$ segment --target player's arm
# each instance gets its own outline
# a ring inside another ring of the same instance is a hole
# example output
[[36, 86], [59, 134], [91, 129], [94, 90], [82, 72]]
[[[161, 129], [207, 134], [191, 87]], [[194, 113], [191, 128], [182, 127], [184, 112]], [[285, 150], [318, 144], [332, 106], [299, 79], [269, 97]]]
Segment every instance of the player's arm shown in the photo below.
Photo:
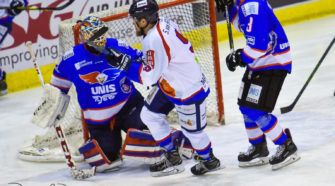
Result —
[[53, 72], [50, 84], [60, 89], [62, 92], [67, 94], [72, 85], [72, 82], [70, 81], [68, 72], [70, 72], [71, 66], [68, 65], [70, 64], [69, 61], [74, 55], [74, 51], [72, 50], [68, 50], [70, 51], [65, 52], [64, 56], [62, 57], [62, 61], [57, 65], [56, 66]]
[[164, 69], [166, 69], [171, 59], [170, 49], [168, 45], [166, 43], [165, 47], [162, 41], [162, 40], [159, 36], [158, 36], [151, 38], [151, 40], [146, 44], [148, 45], [143, 47], [145, 52], [143, 55], [145, 56], [144, 59], [145, 59], [144, 64], [145, 64], [142, 71], [141, 72], [141, 78], [142, 80], [146, 86], [151, 86], [157, 83], [158, 81], [161, 77]]
[[267, 53], [268, 49], [269, 39], [269, 27], [268, 29], [269, 24], [267, 21], [268, 19], [265, 8], [262, 7], [263, 3], [255, 2], [245, 3], [241, 8], [244, 12], [239, 14], [245, 16], [240, 19], [240, 23], [246, 25], [242, 28], [246, 41], [246, 45], [243, 49], [241, 56], [241, 60], [245, 63], [252, 63], [257, 59], [263, 56]]
[[63, 57], [61, 62], [55, 67], [50, 84], [46, 84], [43, 88], [44, 90], [43, 95], [39, 103], [37, 108], [35, 110], [33, 115], [32, 122], [33, 123], [43, 128], [50, 126], [55, 123], [50, 123], [52, 119], [62, 106], [62, 105], [66, 104], [66, 96], [63, 94], [67, 94], [72, 84], [72, 82], [68, 80], [67, 75], [68, 69], [71, 67], [67, 67], [67, 59], [73, 56], [73, 52], [72, 50], [65, 53]]
[[226, 58], [226, 62], [227, 66], [230, 71], [235, 71], [237, 66], [245, 67], [247, 64], [252, 63], [257, 59], [267, 54], [269, 39], [268, 27], [269, 25], [267, 21], [268, 19], [265, 12], [261, 6], [260, 2], [251, 2], [243, 5], [239, 10], [240, 11], [238, 16], [239, 20], [239, 28], [244, 34], [246, 41], [246, 46], [242, 49], [238, 49], [229, 54]]

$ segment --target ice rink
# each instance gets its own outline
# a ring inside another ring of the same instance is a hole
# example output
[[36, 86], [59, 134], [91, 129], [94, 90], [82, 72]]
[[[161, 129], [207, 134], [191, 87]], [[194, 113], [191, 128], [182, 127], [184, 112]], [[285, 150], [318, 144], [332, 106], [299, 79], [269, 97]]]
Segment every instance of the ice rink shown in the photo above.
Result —
[[[152, 186], [175, 185], [191, 185], [248, 186], [252, 185], [259, 186], [318, 186], [335, 185], [335, 164], [333, 160], [335, 153], [335, 99], [334, 95], [335, 87], [335, 45], [331, 50], [292, 112], [283, 115], [279, 115], [279, 108], [291, 104], [331, 41], [335, 36], [335, 16], [329, 16], [324, 18], [316, 19], [285, 27], [290, 41], [293, 58], [293, 73], [287, 77], [285, 82], [274, 113], [278, 116], [281, 125], [290, 128], [294, 140], [298, 147], [301, 160], [289, 166], [277, 171], [272, 171], [270, 165], [244, 169], [238, 167], [237, 156], [240, 151], [245, 151], [249, 145], [239, 111], [236, 102], [241, 79], [244, 69], [239, 69], [234, 72], [229, 72], [223, 62], [229, 50], [226, 42], [220, 43], [220, 51], [225, 110], [226, 125], [222, 127], [206, 127], [213, 144], [214, 152], [224, 165], [224, 169], [201, 176], [193, 176], [188, 169], [195, 163], [191, 160], [185, 161], [186, 171], [180, 174], [161, 178], [151, 178], [147, 165], [136, 162], [125, 160], [124, 168], [117, 172], [99, 174], [84, 181], [77, 181], [73, 180], [65, 163], [36, 163], [20, 161], [16, 156], [18, 148], [27, 140], [33, 137], [36, 132], [42, 130], [30, 123], [33, 111], [36, 107], [42, 93], [42, 88], [32, 89], [0, 97], [0, 185], [17, 185], [30, 186], [42, 185], [46, 186], [71, 185], [111, 185], [115, 186], [128, 185], [148, 185]], [[243, 46], [244, 40], [236, 39], [236, 48]], [[269, 141], [271, 155], [275, 150], [275, 146]]]

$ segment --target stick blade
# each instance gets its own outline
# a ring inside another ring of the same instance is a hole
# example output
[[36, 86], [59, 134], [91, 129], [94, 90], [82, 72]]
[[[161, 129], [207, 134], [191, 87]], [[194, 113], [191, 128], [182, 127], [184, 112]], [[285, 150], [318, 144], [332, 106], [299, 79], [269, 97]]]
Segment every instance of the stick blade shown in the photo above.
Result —
[[284, 114], [289, 112], [293, 110], [293, 105], [288, 105], [290, 106], [280, 108], [281, 114]]

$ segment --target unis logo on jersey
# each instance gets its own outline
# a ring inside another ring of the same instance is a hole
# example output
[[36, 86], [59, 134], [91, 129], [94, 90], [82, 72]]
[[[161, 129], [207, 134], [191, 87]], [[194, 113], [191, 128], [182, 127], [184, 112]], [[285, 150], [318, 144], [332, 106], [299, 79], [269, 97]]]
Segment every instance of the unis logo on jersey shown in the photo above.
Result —
[[92, 72], [87, 74], [81, 75], [79, 75], [81, 80], [82, 79], [85, 82], [89, 84], [95, 84], [97, 83], [102, 85], [107, 82], [114, 81], [120, 74], [120, 72], [112, 73], [114, 72], [108, 73], [108, 71], [115, 71], [115, 69], [107, 69], [102, 72], [101, 73], [97, 71]]
[[146, 55], [147, 59], [146, 57], [147, 63], [152, 69], [154, 69], [154, 65], [155, 61], [154, 56], [154, 50], [148, 50], [147, 53], [147, 57]]

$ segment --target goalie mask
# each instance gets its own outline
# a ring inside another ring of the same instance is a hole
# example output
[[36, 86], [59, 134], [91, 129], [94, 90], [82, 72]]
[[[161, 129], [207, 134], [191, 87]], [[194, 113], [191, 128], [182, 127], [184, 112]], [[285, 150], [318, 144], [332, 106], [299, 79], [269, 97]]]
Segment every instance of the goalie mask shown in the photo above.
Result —
[[[95, 16], [87, 16], [80, 24], [79, 32], [80, 34], [80, 39], [82, 42], [86, 42], [97, 32], [104, 27], [108, 28], [107, 27], [107, 25], [97, 17]], [[91, 44], [90, 42], [89, 45], [93, 44], [96, 46], [100, 47], [104, 47], [106, 43], [106, 32], [102, 35], [93, 40]]]

